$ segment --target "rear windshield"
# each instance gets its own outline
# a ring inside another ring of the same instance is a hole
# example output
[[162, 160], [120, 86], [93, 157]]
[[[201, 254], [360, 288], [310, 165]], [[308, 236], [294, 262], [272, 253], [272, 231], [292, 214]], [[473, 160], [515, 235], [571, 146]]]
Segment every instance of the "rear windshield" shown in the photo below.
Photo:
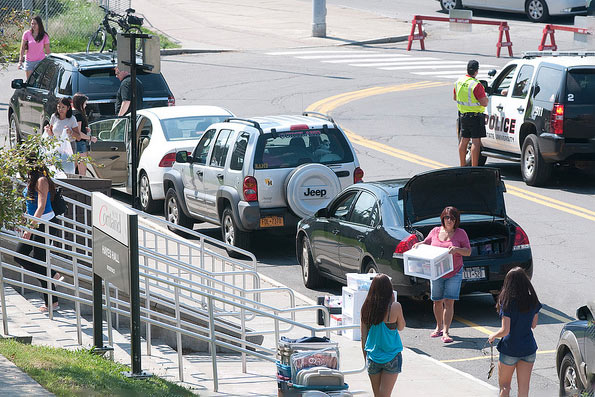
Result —
[[161, 123], [164, 134], [167, 141], [175, 141], [196, 138], [200, 137], [207, 127], [215, 123], [221, 122], [230, 117], [229, 115], [225, 116], [218, 116], [196, 116], [165, 119], [161, 120]]
[[318, 163], [325, 164], [346, 163], [354, 161], [353, 155], [346, 139], [340, 130], [334, 129], [323, 129], [292, 131], [276, 133], [269, 133], [260, 135], [257, 144], [254, 162], [255, 169], [291, 168], [306, 163]]
[[566, 84], [566, 102], [569, 104], [585, 105], [586, 104], [595, 105], [595, 69], [579, 69], [577, 70], [571, 70], [567, 73]]
[[[116, 77], [112, 68], [107, 69], [81, 70], [78, 83], [79, 84], [78, 91], [87, 94], [100, 94], [113, 93], [114, 97], [120, 85], [120, 80]], [[169, 92], [164, 79], [161, 74], [138, 73], [137, 78], [142, 83], [145, 96], [156, 96], [167, 97]]]

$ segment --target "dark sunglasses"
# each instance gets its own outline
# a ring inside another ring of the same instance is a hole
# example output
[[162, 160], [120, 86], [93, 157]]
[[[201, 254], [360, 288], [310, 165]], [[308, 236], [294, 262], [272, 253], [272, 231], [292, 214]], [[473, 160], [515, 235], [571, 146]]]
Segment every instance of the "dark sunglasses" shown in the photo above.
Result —
[[447, 215], [445, 217], [444, 215], [444, 220], [449, 220], [454, 222], [455, 220], [455, 218], [451, 216]]

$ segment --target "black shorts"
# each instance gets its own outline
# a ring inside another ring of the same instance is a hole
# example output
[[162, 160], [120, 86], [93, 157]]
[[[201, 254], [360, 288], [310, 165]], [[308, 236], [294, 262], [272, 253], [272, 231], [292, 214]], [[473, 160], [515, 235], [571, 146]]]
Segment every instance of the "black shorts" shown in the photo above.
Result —
[[464, 138], [481, 138], [486, 137], [485, 120], [484, 114], [476, 114], [478, 113], [472, 115], [468, 114], [459, 114], [459, 122], [460, 136]]

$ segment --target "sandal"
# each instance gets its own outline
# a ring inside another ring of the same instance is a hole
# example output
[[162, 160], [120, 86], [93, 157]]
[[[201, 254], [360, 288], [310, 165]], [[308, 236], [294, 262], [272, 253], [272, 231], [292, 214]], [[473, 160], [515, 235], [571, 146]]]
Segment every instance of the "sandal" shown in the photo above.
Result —
[[52, 277], [53, 279], [61, 282], [64, 281], [64, 276], [62, 275], [58, 272], [57, 271], [53, 277]]
[[444, 334], [443, 333], [442, 331], [433, 331], [430, 335], [431, 338], [435, 338], [440, 337]]
[[450, 336], [446, 335], [443, 335], [441, 339], [443, 343], [452, 343], [453, 341], [453, 340]]
[[[49, 312], [49, 310], [48, 306], [44, 305], [39, 308], [39, 311], [43, 313]], [[53, 304], [52, 308], [54, 311], [60, 309], [58, 302], [57, 302]]]

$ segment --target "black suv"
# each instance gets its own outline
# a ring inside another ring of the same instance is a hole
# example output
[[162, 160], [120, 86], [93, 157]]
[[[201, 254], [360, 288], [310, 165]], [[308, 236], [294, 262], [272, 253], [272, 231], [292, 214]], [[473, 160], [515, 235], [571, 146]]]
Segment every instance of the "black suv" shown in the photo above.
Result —
[[[12, 80], [12, 88], [16, 89], [10, 100], [8, 116], [11, 145], [30, 134], [42, 131], [44, 126], [49, 123], [51, 114], [55, 112], [56, 106], [61, 97], [70, 97], [77, 92], [83, 93], [89, 97], [87, 108], [91, 121], [115, 115], [116, 94], [120, 83], [113, 70], [118, 61], [110, 53], [76, 53], [74, 54], [51, 54], [40, 62], [26, 82], [21, 79]], [[174, 105], [175, 99], [162, 75], [139, 72], [137, 76], [143, 85], [144, 93], [143, 108]]]

